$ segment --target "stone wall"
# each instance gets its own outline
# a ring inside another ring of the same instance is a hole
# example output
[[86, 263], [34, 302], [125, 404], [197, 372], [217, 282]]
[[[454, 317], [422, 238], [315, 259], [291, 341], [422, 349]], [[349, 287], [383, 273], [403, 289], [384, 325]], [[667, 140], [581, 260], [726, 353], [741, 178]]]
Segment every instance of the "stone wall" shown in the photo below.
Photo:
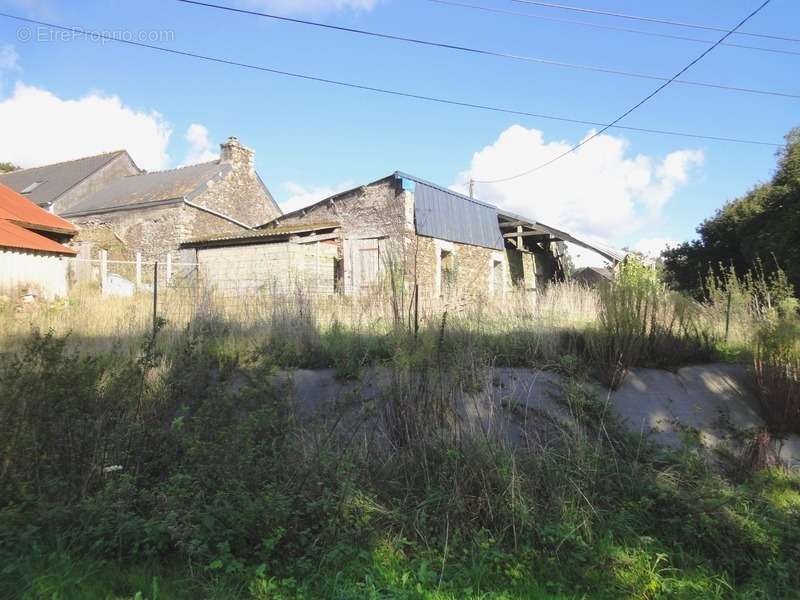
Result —
[[324, 202], [314, 205], [303, 211], [297, 211], [279, 219], [273, 226], [309, 225], [320, 223], [338, 223], [342, 237], [379, 237], [397, 233], [405, 228], [405, 210], [406, 194], [394, 176], [363, 187], [336, 196]]
[[[101, 213], [71, 219], [81, 230], [72, 245], [89, 244], [90, 256], [97, 258], [99, 249], [108, 250], [110, 260], [133, 260], [138, 251], [145, 261], [164, 260], [169, 253], [174, 261], [180, 261], [179, 245], [184, 242], [212, 235], [236, 234], [246, 230], [238, 221], [251, 226], [265, 223], [280, 215], [279, 209], [255, 172], [253, 161], [254, 153], [240, 144], [234, 137], [221, 146], [220, 162], [231, 166], [231, 170], [222, 180], [208, 182], [187, 200], [208, 210], [191, 206], [180, 200], [161, 206]], [[116, 159], [91, 180], [104, 183], [109, 178], [127, 175], [132, 164], [125, 153], [126, 160]], [[91, 183], [96, 188], [102, 183]]]
[[[254, 162], [254, 152], [240, 144], [236, 138], [230, 138], [226, 143], [221, 145], [220, 164], [230, 164], [232, 169], [223, 180], [209, 182], [204, 190], [190, 199], [192, 202], [228, 216], [251, 227], [264, 224], [280, 216], [281, 212], [255, 171]], [[201, 227], [193, 232], [200, 236], [216, 232], [205, 230]]]
[[138, 174], [141, 172], [127, 153], [123, 152], [97, 171], [60, 196], [54, 204], [53, 211], [59, 215], [68, 211], [79, 202], [98, 191], [112, 181], [125, 177]]
[[134, 210], [121, 211], [72, 219], [80, 230], [72, 245], [86, 243], [91, 244], [91, 256], [96, 259], [99, 249], [108, 250], [110, 260], [133, 260], [137, 252], [141, 253], [144, 261], [165, 260], [167, 254], [171, 254], [173, 261], [179, 261], [179, 245], [185, 241], [212, 234], [236, 234], [246, 230], [229, 221], [189, 206], [180, 201], [170, 205]]
[[137, 252], [141, 252], [144, 261], [163, 260], [168, 252], [177, 252], [181, 237], [184, 233], [184, 207], [181, 201], [170, 205], [139, 210], [120, 211], [73, 219], [73, 223], [79, 227], [79, 232], [72, 244], [90, 244], [92, 258], [97, 258], [99, 249], [108, 250], [110, 260], [133, 260]]
[[[391, 177], [332, 198], [302, 211], [298, 211], [278, 220], [274, 226], [326, 223], [339, 223], [341, 236], [340, 255], [344, 259], [343, 288], [348, 294], [366, 288], [359, 276], [359, 260], [376, 245], [368, 240], [376, 239], [383, 273], [378, 282], [385, 285], [390, 271], [406, 295], [418, 284], [421, 298], [456, 302], [502, 295], [516, 285], [531, 291], [541, 284], [542, 266], [546, 262], [544, 252], [540, 258], [529, 252], [520, 252], [513, 249], [502, 251], [415, 235], [413, 193], [403, 190], [399, 181]], [[449, 268], [442, 269], [442, 251], [451, 254]]]

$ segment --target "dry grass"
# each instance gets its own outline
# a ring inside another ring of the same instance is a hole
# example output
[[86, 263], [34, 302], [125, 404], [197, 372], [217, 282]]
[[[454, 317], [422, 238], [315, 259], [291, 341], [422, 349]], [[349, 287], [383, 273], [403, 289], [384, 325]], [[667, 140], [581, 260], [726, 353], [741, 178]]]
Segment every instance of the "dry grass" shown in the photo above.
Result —
[[[157, 315], [166, 320], [163, 337], [180, 334], [191, 321], [198, 318], [222, 322], [239, 335], [268, 335], [274, 331], [290, 335], [301, 335], [304, 330], [326, 331], [335, 324], [351, 331], [379, 335], [387, 333], [398, 327], [413, 331], [414, 315], [413, 306], [405, 306], [400, 324], [394, 316], [389, 295], [380, 291], [354, 296], [309, 294], [299, 285], [292, 294], [253, 294], [238, 296], [223, 296], [213, 291], [174, 287], [159, 290]], [[12, 350], [34, 330], [45, 331], [53, 330], [58, 335], [70, 335], [74, 342], [101, 348], [129, 340], [135, 342], [151, 330], [153, 323], [153, 292], [144, 291], [127, 298], [101, 296], [97, 287], [75, 287], [68, 298], [49, 303], [24, 304], [19, 303], [0, 306], [0, 351]], [[521, 330], [550, 333], [563, 329], [583, 329], [596, 320], [598, 300], [596, 291], [572, 284], [551, 285], [540, 294], [512, 290], [501, 297], [451, 300], [420, 300], [419, 327], [434, 326], [445, 312], [450, 325], [491, 334], [511, 333]]]

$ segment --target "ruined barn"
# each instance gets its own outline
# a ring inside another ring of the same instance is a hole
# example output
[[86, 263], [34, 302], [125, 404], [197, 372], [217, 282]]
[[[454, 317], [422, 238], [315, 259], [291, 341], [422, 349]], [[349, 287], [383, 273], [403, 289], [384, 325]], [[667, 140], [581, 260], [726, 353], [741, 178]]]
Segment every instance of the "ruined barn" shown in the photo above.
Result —
[[208, 282], [229, 290], [288, 289], [301, 283], [313, 292], [353, 294], [382, 290], [407, 293], [413, 290], [427, 298], [499, 296], [513, 289], [533, 291], [550, 282], [564, 279], [565, 241], [592, 249], [613, 262], [623, 259], [623, 254], [607, 248], [600, 248], [574, 236], [408, 174], [397, 172], [373, 182], [337, 194], [302, 209], [281, 216], [251, 232], [234, 236], [223, 235], [195, 239], [182, 244], [184, 262], [196, 262]]

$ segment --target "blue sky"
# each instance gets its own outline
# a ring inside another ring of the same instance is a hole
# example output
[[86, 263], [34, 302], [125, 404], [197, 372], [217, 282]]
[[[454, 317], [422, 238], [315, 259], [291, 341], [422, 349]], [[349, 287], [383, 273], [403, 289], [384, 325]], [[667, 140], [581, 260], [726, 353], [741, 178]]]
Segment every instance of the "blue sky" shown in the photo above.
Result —
[[[469, 172], [478, 178], [501, 177], [545, 159], [588, 134], [590, 127], [440, 105], [338, 88], [115, 44], [86, 41], [25, 41], [18, 22], [0, 18], [0, 51], [5, 48], [6, 62], [0, 61], [0, 131], [15, 132], [0, 142], [0, 159], [29, 162], [129, 146], [137, 162], [163, 169], [209, 155], [230, 134], [257, 151], [257, 169], [278, 199], [292, 205], [402, 169], [445, 185], [463, 186]], [[658, 86], [658, 82], [552, 67], [357, 36], [161, 0], [60, 2], [55, 0], [0, 0], [2, 11], [89, 29], [134, 32], [167, 31], [164, 46], [287, 70], [411, 92], [601, 122], [610, 121]], [[697, 224], [724, 203], [771, 175], [775, 148], [695, 140], [615, 130], [585, 147], [586, 152], [547, 174], [545, 170], [505, 187], [479, 186], [477, 195], [535, 217], [623, 246], [691, 238]], [[570, 62], [670, 76], [705, 49], [703, 44], [621, 33], [440, 5], [424, 0], [218, 0], [228, 4], [372, 30]], [[624, 121], [628, 125], [779, 142], [798, 119], [800, 100], [672, 85]], [[700, 81], [800, 93], [796, 77], [800, 57], [719, 46], [684, 77]], [[755, 0], [678, 0], [668, 3], [615, 0], [570, 0], [573, 5], [730, 27], [758, 5]], [[577, 14], [501, 0], [463, 0], [472, 4], [716, 40], [721, 34]], [[792, 0], [775, 0], [742, 29], [800, 37], [800, 5]], [[117, 128], [114, 115], [93, 119], [91, 110], [75, 113], [65, 103], [93, 96], [98, 101], [113, 99], [130, 122]], [[38, 104], [18, 86], [50, 93], [53, 109], [40, 108], [51, 120], [35, 115]], [[742, 37], [735, 41], [800, 52], [800, 44]], [[59, 135], [63, 122], [70, 121], [72, 128]], [[185, 139], [192, 124], [194, 128], [193, 144]]]

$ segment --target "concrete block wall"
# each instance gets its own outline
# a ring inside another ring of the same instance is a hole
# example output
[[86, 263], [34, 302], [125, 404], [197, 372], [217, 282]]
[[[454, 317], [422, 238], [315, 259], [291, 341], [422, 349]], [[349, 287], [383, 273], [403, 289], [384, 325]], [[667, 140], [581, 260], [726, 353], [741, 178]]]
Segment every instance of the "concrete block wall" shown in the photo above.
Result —
[[30, 286], [41, 292], [48, 299], [66, 296], [68, 291], [68, 275], [69, 263], [67, 257], [48, 253], [41, 253], [0, 248], [0, 290], [15, 288], [21, 286]]
[[337, 253], [335, 245], [323, 243], [300, 244], [292, 242], [278, 242], [202, 249], [196, 251], [202, 285], [219, 293], [225, 297], [258, 293], [271, 293], [286, 294], [299, 290], [313, 294], [334, 294], [334, 263]]

